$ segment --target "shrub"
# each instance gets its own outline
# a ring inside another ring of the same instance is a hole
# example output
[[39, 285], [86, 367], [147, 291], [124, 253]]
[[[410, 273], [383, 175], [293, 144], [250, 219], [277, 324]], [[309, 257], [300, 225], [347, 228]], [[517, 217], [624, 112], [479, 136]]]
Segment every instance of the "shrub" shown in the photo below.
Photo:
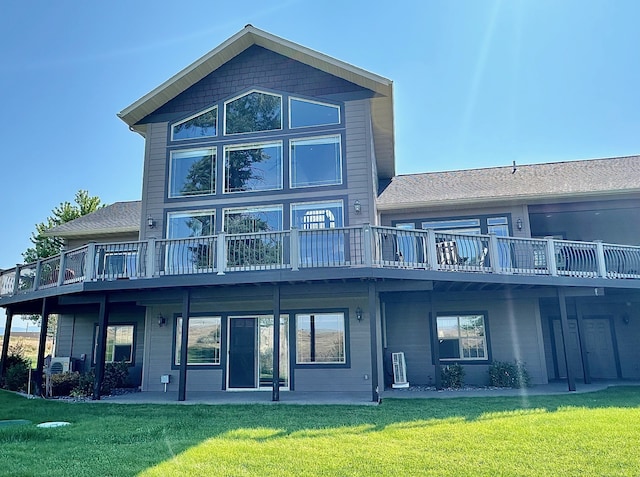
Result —
[[4, 385], [6, 388], [12, 391], [26, 391], [29, 377], [30, 361], [23, 359], [18, 361], [14, 361], [12, 365], [8, 359], [8, 365], [5, 376]]
[[80, 379], [80, 373], [76, 372], [64, 372], [66, 373], [52, 374], [51, 377], [51, 390], [53, 396], [69, 396], [74, 389], [78, 386]]
[[24, 344], [20, 342], [15, 345], [10, 347], [9, 346], [6, 362], [6, 372], [3, 386], [12, 391], [26, 391], [29, 377], [29, 370], [31, 366], [31, 361], [24, 356], [25, 351]]
[[108, 363], [105, 366], [105, 370], [102, 388], [102, 393], [109, 394], [112, 389], [125, 387], [129, 372], [129, 364], [124, 361]]
[[465, 372], [463, 367], [458, 363], [448, 365], [441, 368], [441, 380], [443, 388], [459, 388], [463, 386]]
[[[113, 389], [125, 387], [129, 372], [129, 365], [124, 361], [119, 362], [105, 364], [105, 369], [101, 391], [101, 395], [109, 395]], [[94, 383], [95, 379], [95, 372], [93, 368], [90, 371], [79, 376], [78, 382], [71, 392], [71, 395], [76, 397], [85, 396], [89, 396], [93, 394]]]
[[490, 386], [500, 387], [523, 388], [528, 386], [530, 382], [530, 378], [523, 362], [517, 361], [511, 362], [507, 362], [493, 361], [489, 369]]

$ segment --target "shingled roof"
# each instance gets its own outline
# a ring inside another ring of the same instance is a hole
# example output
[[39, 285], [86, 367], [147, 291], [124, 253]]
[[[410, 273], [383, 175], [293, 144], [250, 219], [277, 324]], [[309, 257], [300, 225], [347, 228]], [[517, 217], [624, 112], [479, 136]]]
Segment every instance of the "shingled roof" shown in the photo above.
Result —
[[429, 206], [448, 205], [478, 202], [490, 202], [516, 200], [532, 200], [550, 198], [599, 196], [618, 193], [640, 192], [640, 155], [627, 157], [598, 159], [525, 165], [512, 166], [404, 175], [395, 176], [379, 195], [377, 203], [380, 210], [391, 210]]
[[124, 202], [117, 202], [108, 206], [99, 209], [92, 213], [81, 217], [48, 230], [47, 235], [68, 238], [95, 235], [134, 232], [138, 232], [140, 227], [141, 215], [141, 201], [128, 201]]

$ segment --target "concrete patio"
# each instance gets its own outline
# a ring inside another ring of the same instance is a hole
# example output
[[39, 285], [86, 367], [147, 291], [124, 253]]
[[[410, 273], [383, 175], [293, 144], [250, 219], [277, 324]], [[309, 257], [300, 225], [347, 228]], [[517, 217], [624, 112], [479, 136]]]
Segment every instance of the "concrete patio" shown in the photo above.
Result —
[[[168, 392], [140, 392], [104, 397], [99, 401], [90, 401], [98, 403], [139, 404], [179, 404], [184, 405], [207, 404], [211, 405], [222, 404], [319, 405], [325, 404], [344, 405], [376, 405], [371, 400], [371, 393], [296, 392], [280, 391], [280, 401], [272, 402], [272, 391], [223, 392], [187, 392], [186, 401], [178, 401], [177, 391]], [[407, 389], [387, 389], [381, 393], [381, 399], [432, 399], [511, 396], [518, 397], [540, 395], [550, 395], [573, 394], [568, 391], [566, 382], [554, 382], [543, 385], [538, 385], [523, 389], [489, 388], [464, 388], [456, 390], [437, 390], [425, 387], [411, 387]], [[616, 381], [598, 381], [588, 384], [576, 383], [576, 393], [585, 393], [603, 390], [612, 386], [640, 386], [640, 381]]]

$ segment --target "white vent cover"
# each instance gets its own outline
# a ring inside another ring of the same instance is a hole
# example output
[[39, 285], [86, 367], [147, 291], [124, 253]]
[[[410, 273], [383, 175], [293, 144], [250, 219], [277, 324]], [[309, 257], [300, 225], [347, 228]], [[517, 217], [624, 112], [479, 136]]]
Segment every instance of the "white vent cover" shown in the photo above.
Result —
[[409, 388], [409, 383], [406, 378], [406, 368], [405, 357], [403, 352], [399, 352], [397, 353], [392, 353], [393, 374], [394, 378], [394, 382], [392, 385], [393, 388]]

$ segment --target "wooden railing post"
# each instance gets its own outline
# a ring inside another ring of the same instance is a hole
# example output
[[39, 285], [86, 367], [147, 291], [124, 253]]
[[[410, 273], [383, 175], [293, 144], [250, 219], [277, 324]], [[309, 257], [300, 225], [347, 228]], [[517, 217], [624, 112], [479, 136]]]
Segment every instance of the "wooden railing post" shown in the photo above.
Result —
[[427, 256], [428, 264], [432, 270], [436, 270], [440, 269], [438, 261], [436, 244], [435, 229], [426, 229], [427, 241], [426, 240], [427, 252]]
[[94, 279], [94, 271], [95, 257], [96, 251], [95, 242], [89, 242], [87, 245], [87, 249], [85, 263], [85, 281], [89, 281]]
[[290, 230], [290, 234], [289, 238], [290, 242], [290, 259], [292, 271], [299, 271], [300, 259], [300, 248], [299, 229], [296, 227], [292, 227]]
[[490, 260], [492, 272], [498, 274], [502, 273], [502, 267], [500, 261], [500, 255], [497, 236], [495, 232], [489, 232], [489, 248]]
[[607, 278], [607, 273], [605, 257], [603, 244], [602, 240], [595, 240], [596, 248], [596, 256], [598, 276], [603, 278]]
[[57, 286], [59, 287], [63, 285], [64, 283], [65, 278], [65, 274], [66, 264], [65, 266], [66, 258], [66, 252], [62, 251], [60, 255], [59, 264], [59, 270], [57, 280]]
[[363, 235], [362, 233], [363, 245], [364, 263], [366, 267], [371, 267], [373, 262], [373, 249], [372, 244], [373, 236], [372, 229], [370, 224], [365, 224], [363, 227]]
[[146, 271], [145, 275], [147, 278], [151, 278], [155, 275], [156, 251], [156, 242], [155, 238], [150, 238], [147, 242], [146, 265]]
[[558, 276], [556, 257], [554, 239], [551, 237], [544, 237], [547, 243], [546, 252], [546, 259], [550, 276]]
[[220, 232], [217, 236], [216, 251], [216, 267], [218, 271], [216, 275], [225, 275], [226, 265], [226, 235], [224, 232]]

